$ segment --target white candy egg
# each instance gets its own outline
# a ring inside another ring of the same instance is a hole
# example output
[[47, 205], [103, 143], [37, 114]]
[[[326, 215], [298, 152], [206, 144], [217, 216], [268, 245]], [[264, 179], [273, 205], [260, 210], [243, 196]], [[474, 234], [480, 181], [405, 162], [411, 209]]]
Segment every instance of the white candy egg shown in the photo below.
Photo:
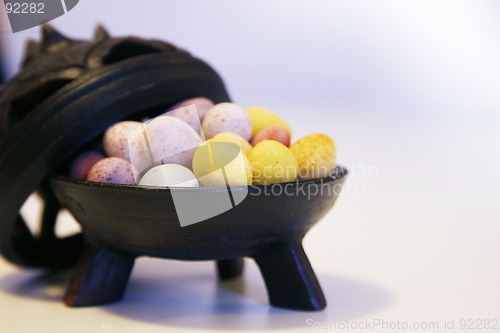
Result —
[[130, 158], [136, 176], [153, 165], [166, 164], [180, 164], [186, 166], [191, 164], [193, 154], [196, 149], [202, 142], [200, 136], [195, 132], [193, 128], [183, 121], [174, 117], [168, 116], [160, 116], [155, 118], [148, 123], [138, 128], [130, 134], [128, 139]]
[[202, 128], [206, 139], [209, 139], [222, 132], [231, 132], [239, 135], [248, 141], [250, 139], [252, 132], [252, 123], [250, 117], [244, 108], [232, 103], [220, 103], [211, 108], [206, 114], [202, 123]]
[[169, 186], [174, 187], [198, 187], [199, 185], [198, 181], [194, 174], [187, 168], [178, 164], [162, 164], [154, 167], [147, 171], [137, 185], [161, 187]]

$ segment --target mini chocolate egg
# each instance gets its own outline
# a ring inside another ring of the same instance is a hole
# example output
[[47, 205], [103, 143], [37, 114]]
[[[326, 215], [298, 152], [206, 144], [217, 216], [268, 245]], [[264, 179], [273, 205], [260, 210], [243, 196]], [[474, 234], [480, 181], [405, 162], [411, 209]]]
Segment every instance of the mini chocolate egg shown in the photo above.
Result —
[[197, 113], [199, 117], [199, 122], [201, 122], [208, 111], [208, 110], [214, 106], [214, 103], [210, 100], [206, 98], [202, 97], [195, 97], [197, 98], [193, 98], [185, 100], [176, 104], [170, 108], [169, 107], [169, 111], [185, 107], [194, 104], [196, 108]]
[[211, 108], [206, 114], [202, 123], [202, 129], [207, 140], [222, 132], [229, 132], [236, 133], [248, 141], [250, 139], [252, 131], [252, 125], [251, 120], [247, 112], [241, 107], [232, 103], [220, 103]]
[[272, 140], [267, 140], [259, 143], [253, 148], [248, 157], [253, 173], [253, 181], [255, 185], [289, 182], [296, 180], [298, 172], [298, 167], [296, 159], [289, 149], [279, 142]]
[[236, 143], [241, 148], [242, 152], [246, 155], [250, 152], [253, 147], [252, 146], [249, 142], [239, 135], [235, 133], [229, 132], [222, 132], [217, 134], [212, 138], [215, 139], [221, 139], [226, 140], [230, 142]]
[[129, 134], [141, 124], [140, 122], [132, 121], [123, 121], [115, 124], [108, 128], [104, 134], [103, 144], [105, 153], [110, 157], [119, 157], [130, 161], [128, 146], [128, 141], [127, 141]]
[[208, 140], [197, 149], [193, 157], [193, 172], [201, 183], [206, 186], [218, 187], [251, 185], [252, 181], [252, 171], [247, 156], [243, 153], [238, 145], [232, 142], [214, 138]]
[[88, 174], [90, 170], [96, 163], [105, 158], [105, 156], [99, 152], [95, 151], [87, 151], [77, 156], [72, 162], [69, 169], [69, 177], [73, 179], [80, 180], [86, 180]]
[[281, 118], [277, 115], [270, 111], [266, 109], [257, 107], [250, 107], [246, 109], [246, 110], [249, 115], [251, 119], [252, 125], [252, 137], [265, 128], [271, 126], [278, 125], [284, 127], [288, 132], [291, 139], [292, 136], [292, 132], [290, 128], [286, 122]]
[[140, 128], [139, 128], [129, 135], [129, 149], [131, 161], [134, 168], [134, 173], [137, 175], [154, 165], [165, 164], [179, 164], [185, 166], [190, 166], [195, 149], [201, 145], [202, 141], [200, 137], [193, 128], [183, 121], [177, 118], [169, 116], [160, 116], [155, 118]]
[[179, 108], [175, 109], [166, 113], [165, 115], [175, 117], [185, 122], [191, 126], [198, 133], [201, 127], [201, 123], [199, 117], [199, 116], [194, 105], [189, 105]]
[[87, 181], [107, 183], [120, 184], [135, 184], [134, 178], [131, 165], [127, 160], [117, 157], [109, 157], [101, 160], [94, 165], [90, 170], [87, 176]]
[[270, 126], [263, 129], [253, 136], [251, 143], [254, 146], [263, 141], [268, 140], [272, 140], [277, 141], [281, 143], [287, 147], [289, 147], [290, 143], [290, 135], [285, 127], [277, 125], [273, 125], [275, 126]]
[[322, 134], [313, 134], [302, 138], [293, 144], [290, 148], [297, 160], [299, 168], [299, 178], [304, 180], [322, 178], [327, 176], [335, 169], [336, 153], [336, 149], [334, 141], [326, 135]]
[[158, 187], [198, 187], [199, 185], [198, 181], [193, 173], [187, 168], [178, 164], [162, 164], [154, 167], [147, 171], [139, 181], [138, 185]]

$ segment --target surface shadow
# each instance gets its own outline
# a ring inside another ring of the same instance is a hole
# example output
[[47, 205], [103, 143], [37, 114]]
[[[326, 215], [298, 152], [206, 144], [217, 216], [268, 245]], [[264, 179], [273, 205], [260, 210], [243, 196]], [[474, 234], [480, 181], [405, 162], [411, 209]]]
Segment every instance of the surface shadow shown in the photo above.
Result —
[[[302, 312], [269, 307], [266, 290], [259, 272], [256, 267], [249, 267], [246, 261], [247, 270], [244, 277], [224, 282], [217, 282], [215, 272], [206, 269], [200, 270], [201, 266], [185, 269], [190, 266], [178, 266], [174, 263], [169, 271], [139, 272], [132, 276], [122, 301], [99, 307], [112, 315], [160, 326], [218, 330], [262, 330], [305, 327], [307, 319], [330, 323], [358, 318], [363, 318], [384, 308], [393, 302], [393, 296], [386, 290], [366, 282], [359, 280], [319, 273], [318, 278], [325, 294], [328, 304], [325, 310], [318, 312]], [[58, 271], [39, 274], [21, 272], [9, 275], [0, 281], [0, 290], [25, 297], [45, 301], [58, 301], [64, 306], [61, 300], [72, 273], [71, 271]]]
[[1, 280], [0, 281], [0, 289], [4, 292], [9, 293], [28, 298], [46, 301], [61, 301], [66, 287], [72, 275], [73, 271], [72, 269], [67, 269], [61, 270], [25, 271], [21, 271], [18, 273], [8, 275]]

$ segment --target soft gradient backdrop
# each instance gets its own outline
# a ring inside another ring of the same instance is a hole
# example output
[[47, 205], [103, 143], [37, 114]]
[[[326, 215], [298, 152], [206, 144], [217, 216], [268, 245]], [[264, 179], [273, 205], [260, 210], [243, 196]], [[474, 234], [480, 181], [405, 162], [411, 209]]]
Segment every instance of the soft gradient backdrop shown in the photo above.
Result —
[[[270, 108], [287, 120], [294, 131], [294, 140], [316, 131], [330, 135], [338, 146], [338, 161], [352, 170], [345, 189], [333, 210], [306, 237], [304, 246], [330, 304], [322, 313], [304, 313], [267, 308], [263, 283], [254, 262], [248, 261], [244, 280], [228, 284], [217, 284], [212, 263], [190, 263], [145, 259], [139, 259], [124, 300], [116, 305], [79, 310], [67, 309], [58, 301], [69, 278], [65, 275], [42, 275], [38, 272], [25, 271], [0, 260], [0, 332], [55, 332], [124, 331], [145, 330], [149, 332], [266, 329], [305, 331], [307, 318], [326, 324], [344, 320], [359, 321], [378, 319], [387, 321], [438, 322], [443, 332], [445, 321], [455, 320], [455, 332], [460, 332], [460, 319], [500, 320], [500, 267], [498, 263], [500, 223], [500, 2], [471, 0], [371, 1], [172, 1], [82, 0], [76, 8], [51, 23], [70, 37], [89, 38], [96, 24], [101, 23], [114, 35], [128, 34], [164, 39], [183, 47], [212, 64], [224, 78], [234, 101], [244, 106], [257, 105]], [[4, 11], [0, 9], [2, 54], [6, 76], [11, 76], [17, 71], [26, 38], [39, 38], [39, 28], [12, 35]], [[37, 201], [32, 198], [22, 210], [36, 233]], [[60, 224], [59, 232], [69, 232], [76, 225]]]

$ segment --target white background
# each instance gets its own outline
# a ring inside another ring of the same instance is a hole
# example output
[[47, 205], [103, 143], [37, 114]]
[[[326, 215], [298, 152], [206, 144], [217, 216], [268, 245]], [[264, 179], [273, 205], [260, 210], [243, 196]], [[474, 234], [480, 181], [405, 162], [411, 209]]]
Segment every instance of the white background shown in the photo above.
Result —
[[[89, 38], [97, 22], [103, 23], [113, 35], [129, 34], [164, 39], [183, 47], [212, 64], [223, 77], [234, 101], [244, 106], [258, 105], [270, 108], [287, 120], [294, 131], [294, 139], [315, 132], [327, 133], [337, 142], [339, 163], [352, 170], [345, 189], [333, 210], [305, 237], [304, 246], [327, 297], [328, 308], [319, 314], [270, 309], [258, 268], [249, 259], [243, 280], [218, 285], [213, 264], [144, 259], [138, 260], [123, 302], [112, 305], [81, 309], [67, 309], [59, 302], [69, 274], [45, 275], [41, 272], [22, 270], [2, 260], [0, 264], [0, 332], [96, 332], [105, 331], [124, 332], [147, 328], [147, 332], [230, 330], [263, 330], [306, 331], [307, 318], [325, 324], [376, 319], [390, 323], [400, 320], [422, 325], [436, 320], [444, 331], [444, 321], [455, 320], [455, 332], [459, 332], [459, 319], [500, 319], [500, 269], [498, 264], [500, 224], [500, 2], [494, 1], [327, 1], [168, 1], [82, 0], [76, 8], [51, 23], [71, 37]], [[39, 38], [38, 28], [12, 35], [2, 9], [0, 35], [6, 73], [11, 77], [17, 70], [26, 38]], [[23, 211], [27, 216], [36, 217], [36, 201], [30, 202]]]

